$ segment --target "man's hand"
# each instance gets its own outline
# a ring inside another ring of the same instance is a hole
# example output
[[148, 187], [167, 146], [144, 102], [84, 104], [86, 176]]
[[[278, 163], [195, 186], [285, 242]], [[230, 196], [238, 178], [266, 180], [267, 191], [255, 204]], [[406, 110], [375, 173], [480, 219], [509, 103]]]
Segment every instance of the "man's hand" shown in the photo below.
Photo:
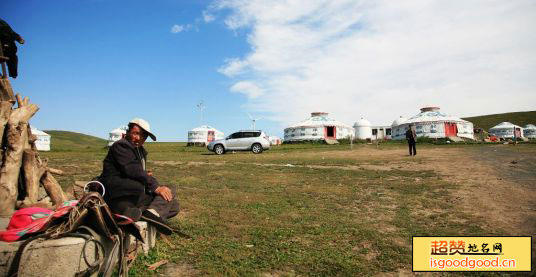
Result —
[[173, 197], [172, 194], [171, 190], [167, 187], [165, 186], [160, 186], [155, 190], [155, 194], [160, 195], [163, 199], [167, 201], [171, 201]]

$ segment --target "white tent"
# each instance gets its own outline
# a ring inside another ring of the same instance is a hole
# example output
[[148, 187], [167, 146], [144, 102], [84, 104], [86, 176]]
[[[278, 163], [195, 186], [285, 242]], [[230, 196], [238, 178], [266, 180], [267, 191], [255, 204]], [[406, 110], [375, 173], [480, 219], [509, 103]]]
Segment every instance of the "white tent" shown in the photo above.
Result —
[[108, 146], [110, 146], [115, 142], [119, 140], [125, 136], [128, 128], [127, 126], [121, 126], [109, 132]]
[[30, 126], [32, 134], [36, 136], [38, 138], [35, 142], [36, 147], [38, 151], [50, 151], [51, 136], [43, 131], [39, 130], [33, 126]]
[[363, 118], [361, 118], [361, 119], [355, 122], [353, 126], [355, 130], [355, 138], [358, 139], [362, 140], [371, 139], [372, 137], [372, 132], [371, 125], [369, 121]]
[[536, 126], [532, 124], [527, 124], [524, 129], [523, 132], [524, 137], [526, 137], [530, 139], [536, 139]]
[[282, 141], [280, 137], [276, 136], [269, 136], [269, 139], [270, 145], [281, 145], [282, 143]]
[[[497, 137], [501, 139], [514, 138], [514, 134], [518, 137], [523, 137], [523, 128], [517, 125], [513, 124], [509, 122], [503, 122], [489, 129], [489, 134]], [[515, 130], [517, 134], [514, 133]]]
[[391, 140], [391, 126], [372, 126], [368, 120], [362, 118], [355, 122], [353, 126], [355, 131], [355, 138], [363, 140]]
[[329, 118], [328, 113], [322, 112], [313, 112], [310, 117], [296, 124], [290, 126], [284, 129], [284, 139], [286, 142], [307, 141], [334, 139], [346, 139], [353, 138], [354, 134], [354, 129], [350, 126], [335, 120]]
[[417, 136], [435, 138], [460, 137], [474, 139], [473, 124], [470, 122], [457, 117], [445, 114], [439, 111], [439, 107], [432, 106], [422, 107], [420, 113], [406, 120], [402, 117], [394, 121], [392, 125], [392, 138], [396, 140], [401, 140], [405, 139], [405, 133], [411, 124], [415, 124]]
[[224, 133], [210, 126], [206, 125], [203, 125], [188, 131], [188, 145], [205, 145], [212, 141], [222, 139], [224, 138]]
[[402, 126], [407, 120], [407, 118], [400, 116], [398, 119], [394, 120], [391, 126], [392, 130], [392, 138], [395, 139], [399, 140], [401, 139], [405, 139], [405, 132], [407, 131], [407, 127], [406, 126]]

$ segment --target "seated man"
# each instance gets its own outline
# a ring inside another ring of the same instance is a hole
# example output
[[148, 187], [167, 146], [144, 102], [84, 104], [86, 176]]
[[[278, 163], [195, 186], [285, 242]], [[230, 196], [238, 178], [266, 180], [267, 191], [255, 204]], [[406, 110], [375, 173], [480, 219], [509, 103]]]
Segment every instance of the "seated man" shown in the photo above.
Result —
[[129, 122], [126, 136], [113, 144], [103, 162], [103, 172], [98, 179], [104, 184], [106, 191], [104, 198], [113, 212], [125, 215], [136, 221], [141, 218], [155, 225], [160, 232], [169, 234], [173, 231], [165, 224], [168, 219], [177, 215], [179, 211], [179, 204], [176, 197], [175, 188], [159, 185], [156, 179], [152, 176], [152, 172], [146, 170], [146, 163], [147, 151], [142, 146], [149, 135], [156, 142], [156, 137], [151, 133], [149, 123], [145, 120], [136, 118]]

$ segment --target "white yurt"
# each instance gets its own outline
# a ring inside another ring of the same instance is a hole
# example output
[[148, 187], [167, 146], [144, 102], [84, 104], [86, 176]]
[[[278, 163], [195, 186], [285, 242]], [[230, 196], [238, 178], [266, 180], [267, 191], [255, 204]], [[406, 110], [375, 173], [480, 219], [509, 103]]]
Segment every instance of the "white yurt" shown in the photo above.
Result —
[[126, 126], [121, 126], [109, 132], [108, 146], [110, 146], [115, 142], [119, 140], [125, 136], [128, 129], [128, 127]]
[[405, 139], [405, 133], [411, 124], [415, 124], [417, 137], [418, 136], [433, 138], [459, 137], [471, 139], [474, 139], [473, 124], [470, 122], [457, 117], [440, 112], [440, 108], [435, 106], [422, 107], [420, 113], [407, 119], [401, 118], [394, 121], [392, 127], [392, 139], [399, 140]]
[[38, 151], [50, 151], [51, 136], [43, 131], [39, 130], [33, 126], [30, 126], [32, 134], [36, 136], [38, 138], [35, 142], [36, 147]]
[[188, 131], [188, 145], [200, 145], [204, 146], [210, 142], [215, 140], [224, 139], [224, 133], [210, 126], [206, 125], [203, 125]]
[[407, 126], [403, 126], [403, 122], [404, 124], [407, 120], [407, 118], [400, 116], [399, 118], [393, 121], [392, 126], [391, 124], [392, 131], [391, 135], [393, 140], [401, 140], [405, 139], [405, 133], [407, 130]]
[[354, 134], [354, 129], [350, 126], [335, 120], [329, 118], [327, 112], [313, 112], [310, 117], [296, 124], [290, 126], [284, 129], [284, 141], [287, 142], [309, 141], [335, 139], [344, 139], [353, 138]]
[[280, 137], [276, 136], [268, 136], [268, 140], [270, 141], [270, 145], [279, 145], [283, 143], [283, 142]]
[[523, 133], [524, 137], [531, 139], [536, 139], [536, 126], [532, 124], [527, 124], [524, 128]]
[[516, 136], [519, 137], [523, 137], [523, 128], [517, 125], [513, 124], [509, 122], [502, 122], [495, 126], [491, 128], [490, 128], [488, 133], [497, 137], [501, 139], [506, 139], [510, 138], [513, 139], [514, 137], [514, 129], [517, 133]]
[[371, 125], [369, 121], [363, 118], [361, 118], [355, 122], [353, 126], [355, 131], [355, 138], [361, 140], [373, 139], [372, 138], [372, 132]]

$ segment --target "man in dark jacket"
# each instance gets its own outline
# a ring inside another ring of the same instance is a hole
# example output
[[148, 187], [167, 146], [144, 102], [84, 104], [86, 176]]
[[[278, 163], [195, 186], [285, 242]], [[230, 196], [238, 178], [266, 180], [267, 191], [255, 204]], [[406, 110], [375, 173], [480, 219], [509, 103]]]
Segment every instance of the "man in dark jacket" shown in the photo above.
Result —
[[416, 135], [415, 126], [412, 124], [411, 124], [406, 132], [406, 138], [408, 142], [409, 150], [409, 155], [412, 156], [416, 155]]
[[103, 171], [99, 179], [104, 184], [106, 191], [104, 198], [113, 211], [130, 217], [135, 220], [141, 218], [151, 222], [149, 219], [165, 222], [179, 213], [179, 206], [174, 188], [160, 185], [150, 172], [146, 168], [147, 151], [142, 146], [149, 135], [156, 142], [156, 137], [151, 133], [149, 123], [142, 119], [137, 118], [130, 121], [127, 130], [126, 137], [114, 143], [110, 148], [103, 162]]
[[12, 29], [8, 23], [1, 19], [0, 20], [0, 41], [3, 52], [3, 55], [10, 59], [6, 62], [7, 64], [10, 77], [15, 78], [18, 76], [18, 66], [17, 47], [15, 41], [19, 42], [20, 44], [24, 44], [24, 39], [17, 33]]

